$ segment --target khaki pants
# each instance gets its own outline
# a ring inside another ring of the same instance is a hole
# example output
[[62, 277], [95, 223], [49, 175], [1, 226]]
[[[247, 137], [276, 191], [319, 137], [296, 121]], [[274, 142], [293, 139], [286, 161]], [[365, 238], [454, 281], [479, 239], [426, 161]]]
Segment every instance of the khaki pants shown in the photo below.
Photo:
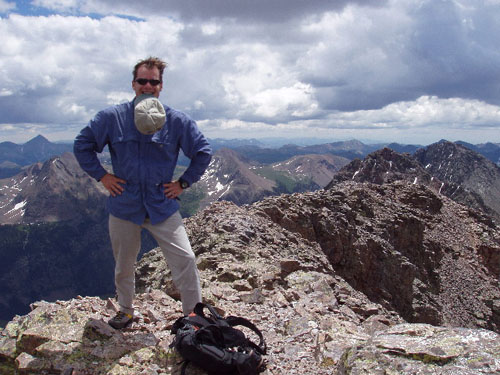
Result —
[[141, 244], [141, 229], [145, 228], [151, 233], [159, 245], [171, 271], [173, 281], [181, 294], [182, 306], [185, 315], [192, 311], [197, 302], [201, 302], [201, 290], [195, 256], [193, 252], [179, 212], [178, 211], [160, 224], [152, 225], [148, 219], [141, 225], [109, 215], [109, 230], [115, 261], [115, 286], [121, 311], [131, 314], [134, 312], [133, 301], [135, 294], [135, 265]]

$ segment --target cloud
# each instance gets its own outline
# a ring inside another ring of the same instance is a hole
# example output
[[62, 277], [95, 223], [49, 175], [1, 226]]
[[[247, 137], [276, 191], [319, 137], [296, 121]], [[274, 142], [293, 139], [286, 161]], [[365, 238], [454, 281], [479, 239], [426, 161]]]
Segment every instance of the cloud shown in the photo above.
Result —
[[74, 12], [81, 6], [82, 2], [77, 0], [34, 0], [31, 4], [37, 7], [46, 8], [55, 11], [70, 12]]
[[63, 124], [72, 129], [83, 126], [101, 108], [132, 99], [131, 80], [132, 66], [140, 59], [150, 55], [159, 56], [168, 62], [161, 99], [168, 105], [189, 113], [210, 136], [229, 133], [287, 134], [304, 131], [326, 134], [333, 129], [346, 135], [362, 129], [401, 135], [404, 129], [466, 129], [487, 134], [486, 129], [498, 126], [497, 108], [500, 104], [500, 53], [498, 46], [500, 2], [493, 0], [468, 0], [312, 1], [295, 0], [257, 1], [216, 0], [158, 1], [35, 0], [28, 9], [55, 13], [50, 16], [9, 14], [0, 20], [2, 47], [0, 51], [0, 124], [37, 124], [34, 128], [62, 132]]
[[500, 99], [500, 55], [491, 42], [498, 33], [498, 23], [494, 23], [491, 14], [498, 14], [500, 7], [480, 7], [463, 7], [452, 1], [432, 1], [415, 2], [401, 1], [391, 3], [392, 7], [363, 9], [350, 8], [340, 13], [326, 13], [322, 18], [306, 27], [307, 32], [318, 35], [317, 41], [310, 46], [300, 60], [302, 75], [301, 79], [317, 88], [321, 106], [328, 109], [349, 111], [366, 108], [379, 108], [398, 100], [411, 100], [427, 94], [448, 97], [464, 96], [498, 104]]
[[475, 100], [469, 100], [458, 98], [443, 99], [433, 96], [423, 96], [414, 101], [392, 103], [378, 110], [365, 110], [332, 114], [329, 118], [329, 123], [336, 127], [352, 127], [354, 123], [359, 127], [372, 129], [377, 128], [418, 128], [422, 129], [445, 125], [450, 128], [489, 128], [500, 122], [500, 107]]
[[0, 0], [0, 14], [3, 13], [16, 9], [16, 3], [3, 0]]
[[205, 125], [208, 130], [216, 132], [223, 128], [226, 136], [232, 135], [249, 136], [254, 132], [265, 132], [269, 135], [286, 134], [293, 137], [313, 136], [338, 139], [361, 138], [371, 140], [382, 139], [386, 141], [394, 141], [412, 143], [431, 143], [441, 139], [457, 140], [470, 139], [476, 142], [482, 142], [486, 139], [498, 139], [498, 125], [500, 121], [500, 107], [475, 100], [468, 100], [460, 98], [443, 99], [433, 96], [423, 96], [413, 101], [396, 102], [379, 109], [333, 112], [320, 119], [308, 118], [310, 119], [275, 124], [271, 129], [267, 122], [250, 122], [226, 120], [216, 121], [207, 121]]
[[349, 5], [372, 6], [380, 6], [384, 4], [384, 0], [290, 0], [254, 0], [250, 1], [242, 0], [186, 0], [182, 1], [172, 0], [144, 0], [140, 1], [130, 0], [109, 0], [105, 1], [91, 0], [37, 0], [33, 2], [38, 6], [57, 11], [73, 11], [77, 9], [81, 12], [92, 13], [104, 15], [129, 15], [149, 18], [154, 17], [169, 17], [173, 16], [187, 22], [215, 19], [221, 20], [236, 19], [240, 22], [262, 23], [275, 22], [282, 22], [307, 17], [329, 11], [337, 11]]
[[[109, 102], [109, 93], [131, 91], [132, 67], [136, 61], [152, 52], [158, 52], [158, 43], [175, 43], [177, 28], [173, 22], [166, 21], [153, 25], [142, 22], [135, 22], [114, 17], [107, 17], [97, 20], [86, 17], [65, 17], [61, 16], [39, 17], [27, 17], [12, 15], [8, 18], [0, 20], [0, 30], [4, 37], [4, 47], [0, 52], [0, 68], [3, 73], [0, 78], [1, 93], [0, 98], [0, 112], [7, 116], [4, 121], [17, 122], [88, 121], [90, 116]], [[168, 37], [161, 37], [150, 31], [152, 27]], [[129, 37], [131, 33], [139, 36], [133, 39]], [[36, 109], [33, 111], [26, 111], [26, 107]], [[116, 100], [123, 101], [124, 95]], [[128, 48], [115, 48], [120, 45]]]

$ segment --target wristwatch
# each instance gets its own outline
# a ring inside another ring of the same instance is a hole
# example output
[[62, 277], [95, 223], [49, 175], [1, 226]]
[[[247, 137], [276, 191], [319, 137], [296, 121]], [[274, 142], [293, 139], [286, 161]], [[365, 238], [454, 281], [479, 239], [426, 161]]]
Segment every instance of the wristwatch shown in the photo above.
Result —
[[181, 178], [178, 179], [178, 180], [182, 189], [187, 189], [189, 187], [189, 183], [183, 179]]

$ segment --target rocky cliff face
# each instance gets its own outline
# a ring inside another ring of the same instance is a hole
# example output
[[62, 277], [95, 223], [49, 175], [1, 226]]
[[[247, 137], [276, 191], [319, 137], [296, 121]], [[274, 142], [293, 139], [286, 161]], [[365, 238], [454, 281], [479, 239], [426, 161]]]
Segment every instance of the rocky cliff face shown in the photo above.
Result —
[[260, 210], [282, 227], [318, 244], [337, 273], [356, 289], [372, 300], [401, 315], [406, 321], [469, 327], [482, 327], [497, 331], [500, 329], [500, 293], [498, 289], [498, 280], [500, 268], [500, 239], [498, 229], [489, 217], [460, 205], [423, 186], [399, 181], [387, 185], [363, 184], [349, 182], [338, 185], [333, 189], [312, 194], [295, 195], [293, 200], [282, 197], [265, 200], [254, 205], [253, 209]]
[[389, 148], [384, 148], [370, 154], [363, 159], [356, 159], [344, 167], [336, 174], [325, 188], [329, 189], [341, 182], [347, 181], [362, 182], [367, 182], [381, 185], [381, 184], [394, 182], [403, 180], [413, 184], [420, 184], [428, 186], [436, 190], [441, 186], [440, 181], [434, 181], [433, 176], [422, 167], [420, 163], [413, 158], [408, 154], [401, 154]]
[[[226, 314], [246, 316], [264, 331], [270, 350], [265, 375], [288, 374], [450, 374], [497, 374], [500, 370], [500, 294], [498, 287], [500, 268], [500, 237], [498, 229], [485, 215], [459, 205], [423, 186], [400, 181], [382, 185], [345, 182], [330, 190], [268, 198], [253, 205], [240, 207], [228, 202], [218, 202], [185, 221], [198, 261], [205, 300], [217, 306]], [[90, 297], [54, 303], [36, 303], [31, 313], [11, 321], [0, 337], [0, 362], [5, 370], [17, 368], [20, 374], [57, 374], [72, 366], [75, 374], [179, 374], [179, 357], [168, 349], [171, 338], [168, 329], [181, 312], [177, 293], [171, 283], [168, 270], [157, 249], [141, 258], [137, 268], [138, 308], [141, 314], [131, 328], [121, 332], [112, 331], [103, 320], [114, 314], [114, 301]]]

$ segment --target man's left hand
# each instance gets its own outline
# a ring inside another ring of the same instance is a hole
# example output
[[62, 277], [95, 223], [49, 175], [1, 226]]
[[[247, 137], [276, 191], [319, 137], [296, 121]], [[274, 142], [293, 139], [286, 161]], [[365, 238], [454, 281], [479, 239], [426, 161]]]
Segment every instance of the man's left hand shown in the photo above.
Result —
[[164, 189], [164, 193], [167, 198], [174, 199], [178, 197], [183, 191], [183, 190], [179, 181], [173, 181], [175, 182], [166, 183], [163, 185]]

